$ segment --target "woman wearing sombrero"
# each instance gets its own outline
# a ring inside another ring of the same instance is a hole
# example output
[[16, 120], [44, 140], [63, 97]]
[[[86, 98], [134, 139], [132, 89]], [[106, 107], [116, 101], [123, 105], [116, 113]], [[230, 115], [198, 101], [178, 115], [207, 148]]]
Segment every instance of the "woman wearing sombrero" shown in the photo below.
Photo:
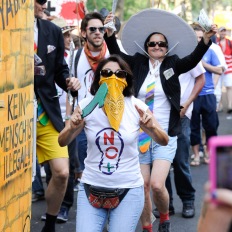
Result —
[[[169, 216], [169, 196], [165, 185], [165, 181], [176, 152], [177, 144], [177, 136], [180, 131], [180, 85], [178, 76], [192, 69], [199, 63], [211, 44], [210, 37], [218, 31], [216, 25], [212, 25], [210, 32], [205, 32], [201, 41], [198, 45], [195, 34], [189, 25], [176, 15], [162, 10], [152, 9], [148, 9], [140, 12], [131, 18], [125, 26], [122, 35], [122, 43], [124, 48], [129, 55], [122, 53], [117, 45], [114, 33], [111, 29], [107, 29], [105, 36], [106, 43], [111, 54], [119, 54], [131, 67], [135, 80], [135, 96], [144, 101], [149, 105], [150, 110], [154, 113], [160, 124], [167, 132], [169, 136], [169, 142], [167, 146], [160, 146], [149, 138], [145, 133], [141, 132], [138, 144], [140, 152], [140, 157], [141, 171], [144, 179], [145, 193], [145, 206], [141, 218], [143, 226], [143, 231], [152, 231], [151, 216], [152, 206], [150, 196], [150, 185], [153, 192], [153, 200], [160, 214], [159, 232], [167, 232], [171, 231]], [[105, 21], [105, 24], [112, 20], [114, 16], [110, 13]], [[152, 165], [152, 172], [150, 169]]]

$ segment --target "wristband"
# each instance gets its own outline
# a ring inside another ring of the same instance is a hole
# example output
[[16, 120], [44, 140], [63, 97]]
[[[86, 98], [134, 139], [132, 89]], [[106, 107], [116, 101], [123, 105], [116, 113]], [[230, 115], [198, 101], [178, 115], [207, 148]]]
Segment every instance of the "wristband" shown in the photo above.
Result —
[[70, 120], [71, 116], [72, 115], [65, 115], [65, 121]]

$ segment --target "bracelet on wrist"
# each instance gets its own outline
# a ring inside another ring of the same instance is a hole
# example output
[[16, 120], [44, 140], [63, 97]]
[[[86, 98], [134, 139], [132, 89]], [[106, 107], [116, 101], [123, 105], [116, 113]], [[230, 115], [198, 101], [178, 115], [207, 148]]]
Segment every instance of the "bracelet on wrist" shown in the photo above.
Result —
[[65, 121], [70, 120], [71, 116], [72, 115], [65, 115]]

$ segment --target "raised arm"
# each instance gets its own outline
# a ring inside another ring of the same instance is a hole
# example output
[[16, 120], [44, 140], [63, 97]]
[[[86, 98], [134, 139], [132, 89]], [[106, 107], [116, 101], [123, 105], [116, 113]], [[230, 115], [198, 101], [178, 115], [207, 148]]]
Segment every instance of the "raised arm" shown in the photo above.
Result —
[[[134, 63], [134, 56], [131, 56], [122, 52], [119, 47], [117, 42], [115, 34], [113, 30], [109, 28], [107, 28], [104, 37], [106, 43], [110, 54], [115, 54], [119, 55], [128, 63], [131, 68], [132, 69], [133, 69]], [[104, 24], [105, 24], [111, 21], [113, 18], [114, 17], [112, 13], [109, 13], [109, 14], [106, 18], [104, 22]]]
[[177, 65], [177, 69], [179, 73], [179, 74], [184, 73], [192, 69], [200, 62], [202, 58], [209, 48], [211, 46], [212, 42], [210, 39], [211, 36], [217, 33], [217, 27], [216, 25], [212, 25], [212, 27], [211, 31], [207, 32], [204, 32], [203, 37], [194, 50], [191, 54], [181, 59], [178, 59], [176, 65]]

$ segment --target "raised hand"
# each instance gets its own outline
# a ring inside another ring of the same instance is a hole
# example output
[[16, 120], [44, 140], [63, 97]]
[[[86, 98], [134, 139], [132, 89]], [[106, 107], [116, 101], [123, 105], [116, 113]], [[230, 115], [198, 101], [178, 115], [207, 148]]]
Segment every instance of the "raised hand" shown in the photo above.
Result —
[[204, 43], [207, 44], [208, 44], [209, 41], [211, 37], [217, 33], [218, 29], [217, 25], [216, 24], [212, 24], [211, 28], [212, 29], [208, 32], [205, 31], [203, 36], [204, 40]]
[[[105, 19], [104, 24], [104, 25], [112, 21], [113, 21], [114, 17], [114, 15], [111, 11]], [[109, 37], [113, 35], [114, 31], [112, 28], [108, 27], [106, 29], [107, 36]]]
[[140, 116], [140, 122], [141, 126], [143, 125], [147, 127], [148, 128], [153, 126], [153, 119], [152, 121], [153, 116], [151, 112], [149, 111], [144, 111], [141, 109], [136, 105], [135, 106], [135, 107]]

